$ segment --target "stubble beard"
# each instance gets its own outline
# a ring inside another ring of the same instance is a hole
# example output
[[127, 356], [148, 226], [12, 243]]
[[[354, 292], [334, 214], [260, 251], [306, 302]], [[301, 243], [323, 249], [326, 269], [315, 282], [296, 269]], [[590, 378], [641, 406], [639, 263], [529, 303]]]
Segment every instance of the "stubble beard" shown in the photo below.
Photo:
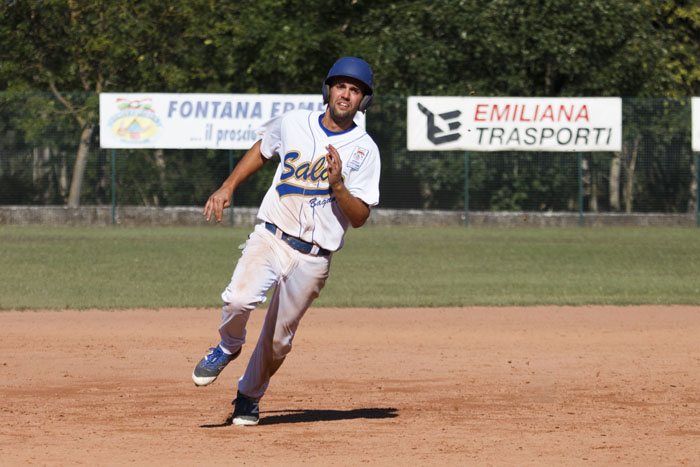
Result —
[[330, 105], [329, 108], [331, 117], [334, 122], [340, 126], [344, 126], [346, 124], [353, 121], [355, 115], [358, 109], [349, 108], [345, 111], [339, 111], [336, 105]]

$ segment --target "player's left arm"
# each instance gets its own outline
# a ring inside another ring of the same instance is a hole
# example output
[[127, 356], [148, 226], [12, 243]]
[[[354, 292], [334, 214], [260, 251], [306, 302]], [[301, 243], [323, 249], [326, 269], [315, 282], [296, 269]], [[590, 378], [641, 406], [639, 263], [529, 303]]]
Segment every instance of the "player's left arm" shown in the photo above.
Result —
[[329, 185], [342, 212], [348, 219], [353, 227], [357, 228], [363, 226], [370, 214], [370, 209], [368, 205], [359, 198], [352, 195], [345, 185], [342, 178], [342, 162], [339, 153], [331, 144], [326, 147], [328, 152], [326, 157], [327, 163], [328, 177]]

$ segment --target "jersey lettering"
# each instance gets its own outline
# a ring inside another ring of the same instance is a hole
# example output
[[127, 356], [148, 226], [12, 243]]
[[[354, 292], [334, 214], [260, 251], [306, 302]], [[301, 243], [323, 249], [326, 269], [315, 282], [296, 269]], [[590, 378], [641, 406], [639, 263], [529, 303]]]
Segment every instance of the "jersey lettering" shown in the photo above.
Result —
[[280, 197], [280, 198], [291, 195], [310, 197], [330, 197], [330, 190], [328, 186], [317, 188], [310, 187], [306, 185], [295, 184], [294, 181], [315, 183], [322, 182], [327, 182], [328, 178], [325, 155], [321, 157], [314, 162], [305, 162], [298, 165], [293, 164], [301, 157], [299, 151], [291, 151], [283, 157], [283, 165], [284, 169], [280, 177], [280, 183], [275, 187]]
[[285, 155], [283, 163], [284, 169], [280, 179], [283, 182], [291, 178], [298, 180], [315, 182], [328, 180], [327, 172], [325, 154], [312, 164], [309, 162], [305, 162], [296, 167], [293, 162], [300, 158], [299, 151], [291, 151]]

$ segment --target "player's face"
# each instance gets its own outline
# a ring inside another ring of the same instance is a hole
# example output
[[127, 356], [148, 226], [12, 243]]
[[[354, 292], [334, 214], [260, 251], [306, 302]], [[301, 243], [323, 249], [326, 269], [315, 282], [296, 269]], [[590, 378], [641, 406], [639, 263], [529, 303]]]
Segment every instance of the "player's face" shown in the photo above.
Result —
[[363, 85], [360, 81], [349, 77], [338, 77], [331, 81], [329, 92], [329, 108], [332, 118], [337, 122], [341, 122], [353, 119], [360, 106], [361, 101], [364, 96]]

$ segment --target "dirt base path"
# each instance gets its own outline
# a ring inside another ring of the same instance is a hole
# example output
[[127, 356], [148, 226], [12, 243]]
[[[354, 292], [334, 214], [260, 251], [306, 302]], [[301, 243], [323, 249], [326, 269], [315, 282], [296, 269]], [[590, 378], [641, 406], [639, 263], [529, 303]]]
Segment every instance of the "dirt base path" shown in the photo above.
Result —
[[311, 309], [301, 325], [292, 351], [261, 402], [261, 424], [256, 427], [235, 427], [228, 424], [237, 381], [249, 357], [263, 320], [264, 310], [254, 312], [242, 356], [230, 365], [214, 385], [197, 389], [189, 379], [194, 365], [216, 340], [220, 309], [172, 310], [0, 312], [0, 457], [2, 465], [459, 465], [481, 466], [700, 465], [700, 307], [648, 307], [571, 307], [431, 309]]

